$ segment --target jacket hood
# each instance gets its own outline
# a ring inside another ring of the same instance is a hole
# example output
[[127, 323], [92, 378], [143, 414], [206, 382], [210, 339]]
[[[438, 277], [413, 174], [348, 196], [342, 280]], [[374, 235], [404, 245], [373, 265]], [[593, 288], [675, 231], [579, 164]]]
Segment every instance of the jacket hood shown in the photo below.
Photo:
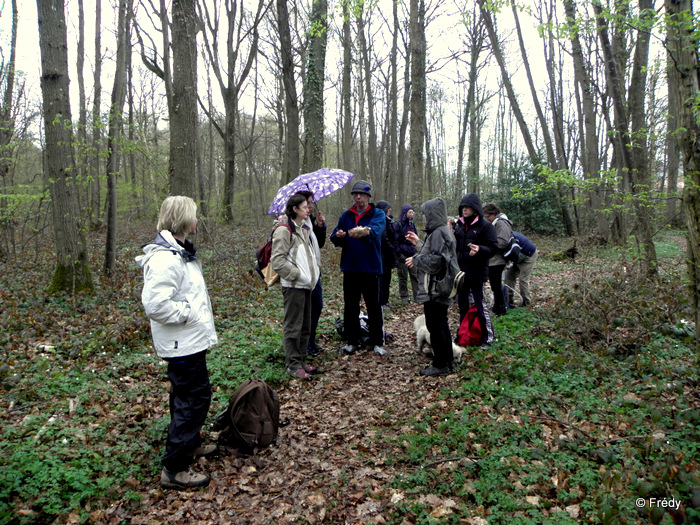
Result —
[[426, 231], [431, 232], [441, 226], [445, 226], [447, 223], [447, 214], [446, 203], [442, 198], [438, 197], [425, 202], [421, 207], [421, 211], [426, 215]]
[[393, 207], [392, 206], [389, 202], [384, 200], [381, 200], [376, 203], [376, 207], [380, 209], [386, 213], [388, 217], [388, 210]]
[[407, 212], [410, 210], [414, 210], [413, 206], [409, 204], [403, 204], [401, 208], [399, 217], [399, 221], [402, 222], [407, 219], [406, 218]]
[[137, 256], [135, 260], [142, 268], [154, 254], [160, 251], [168, 250], [179, 254], [188, 262], [192, 260], [196, 260], [194, 247], [187, 241], [186, 241], [191, 251], [189, 251], [179, 244], [170, 231], [163, 230], [156, 235], [155, 240], [150, 243], [143, 245], [142, 248], [144, 255]]
[[472, 208], [477, 214], [480, 218], [483, 217], [483, 209], [481, 201], [479, 197], [476, 193], [465, 194], [461, 201], [458, 208], [458, 214], [461, 218], [463, 208], [468, 207]]

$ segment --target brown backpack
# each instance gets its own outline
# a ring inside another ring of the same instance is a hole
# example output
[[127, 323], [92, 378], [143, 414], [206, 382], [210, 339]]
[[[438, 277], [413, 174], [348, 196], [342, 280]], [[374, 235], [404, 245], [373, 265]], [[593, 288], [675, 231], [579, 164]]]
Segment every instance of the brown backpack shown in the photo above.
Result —
[[216, 417], [215, 430], [221, 430], [219, 437], [219, 444], [229, 446], [245, 452], [254, 452], [275, 442], [278, 434], [279, 424], [280, 403], [277, 394], [262, 379], [252, 378], [245, 381], [231, 397], [227, 408]]

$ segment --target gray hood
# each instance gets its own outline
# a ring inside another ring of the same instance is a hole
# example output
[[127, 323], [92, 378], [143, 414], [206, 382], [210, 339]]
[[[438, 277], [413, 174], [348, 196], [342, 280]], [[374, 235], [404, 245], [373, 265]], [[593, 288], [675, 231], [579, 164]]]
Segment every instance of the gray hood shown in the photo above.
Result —
[[421, 210], [426, 217], [426, 230], [429, 234], [438, 228], [438, 227], [447, 225], [447, 213], [445, 201], [440, 197], [429, 200], [421, 206]]

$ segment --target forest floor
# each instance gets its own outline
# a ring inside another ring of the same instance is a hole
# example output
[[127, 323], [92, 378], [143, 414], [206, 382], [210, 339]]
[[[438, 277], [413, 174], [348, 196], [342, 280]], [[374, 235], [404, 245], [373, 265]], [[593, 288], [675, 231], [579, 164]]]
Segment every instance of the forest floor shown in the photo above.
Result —
[[[467, 351], [455, 373], [441, 378], [423, 378], [417, 373], [431, 361], [416, 351], [413, 320], [423, 312], [420, 304], [397, 305], [385, 314], [385, 330], [393, 336], [386, 346], [389, 354], [382, 358], [367, 349], [349, 357], [338, 352], [342, 342], [334, 335], [334, 322], [342, 307], [336, 249], [329, 245], [324, 278], [325, 307], [319, 343], [326, 351], [313, 361], [323, 372], [309, 383], [286, 378], [274, 385], [281, 401], [281, 419], [290, 423], [280, 428], [278, 442], [253, 456], [225, 455], [201, 460], [193, 468], [212, 477], [208, 488], [180, 492], [161, 488], [158, 462], [167, 415], [167, 383], [162, 365], [153, 358], [131, 364], [142, 369], [116, 372], [123, 388], [137, 391], [131, 406], [97, 410], [100, 422], [118, 417], [121, 409], [136, 432], [158, 422], [158, 439], [138, 438], [143, 446], [135, 466], [142, 474], [127, 477], [128, 493], [116, 500], [83, 501], [80, 509], [59, 517], [55, 523], [193, 523], [210, 524], [375, 523], [412, 523], [447, 522], [480, 525], [488, 523], [573, 523], [595, 521], [584, 479], [574, 482], [576, 466], [552, 466], [537, 484], [515, 475], [524, 465], [513, 466], [505, 488], [500, 480], [499, 490], [519, 492], [517, 507], [530, 505], [532, 509], [493, 514], [489, 502], [475, 467], [485, 455], [494, 455], [495, 467], [515, 457], [489, 444], [474, 425], [459, 438], [460, 445], [441, 446], [441, 423], [463, 416], [490, 425], [536, 427], [538, 448], [528, 445], [526, 450], [560, 454], [563, 443], [590, 437], [586, 450], [632, 436], [641, 427], [623, 423], [614, 414], [573, 418], [575, 401], [542, 390], [525, 400], [514, 393], [499, 399], [499, 379], [486, 384], [495, 362], [515, 384], [528, 382], [525, 364], [521, 376], [512, 370], [520, 356], [507, 354], [510, 347], [522, 347], [527, 362], [529, 351], [540, 351], [532, 341], [541, 339], [546, 348], [559, 338], [544, 319], [559, 308], [564, 290], [576, 290], [582, 279], [598, 273], [577, 261], [555, 261], [556, 252], [569, 246], [570, 240], [538, 240], [542, 259], [533, 276], [534, 307], [516, 309], [495, 321], [497, 341], [490, 350]], [[281, 314], [278, 289], [246, 295], [240, 292], [218, 302], [223, 272], [213, 268], [217, 260], [230, 262], [223, 244], [211, 254], [206, 277], [216, 309], [235, 304], [225, 316], [252, 328], [260, 311], [276, 337], [275, 366], [281, 366]], [[689, 398], [687, 411], [700, 409], [696, 384], [683, 384], [657, 403], [666, 404], [682, 397]], [[211, 406], [209, 423], [231, 393], [215, 385], [226, 355], [209, 362], [218, 403]], [[231, 324], [217, 323], [221, 344], [211, 354], [246, 351], [232, 346]], [[13, 520], [31, 522], [47, 516], [19, 503]], [[572, 341], [562, 345], [562, 365], [571, 368], [579, 345]], [[123, 287], [132, 304], [140, 287], [132, 272]], [[697, 449], [681, 468], [697, 483]], [[465, 473], [456, 489], [440, 487], [444, 478]], [[616, 388], [631, 389], [636, 378], [609, 384], [606, 396]], [[604, 478], [599, 461], [591, 461], [595, 486]], [[15, 424], [14, 405], [5, 406], [4, 425]], [[250, 281], [244, 266], [235, 268], [236, 279]], [[675, 237], [675, 260], [682, 251], [683, 238]], [[575, 386], [566, 396], [582, 396], [586, 387]], [[543, 357], [542, 371], [559, 357]], [[568, 404], [554, 415], [545, 409]], [[450, 310], [453, 329], [456, 325], [456, 307]], [[523, 439], [536, 439], [529, 434], [513, 446], [525, 447]], [[529, 459], [538, 469], [547, 461]], [[271, 301], [278, 301], [270, 309], [259, 310]], [[216, 438], [207, 425], [205, 437]], [[89, 366], [104, 367], [91, 358]], [[646, 412], [639, 425], [649, 423]], [[689, 356], [687, 366], [697, 366]], [[695, 434], [699, 423], [691, 421]], [[562, 497], [563, 487], [571, 494]]]

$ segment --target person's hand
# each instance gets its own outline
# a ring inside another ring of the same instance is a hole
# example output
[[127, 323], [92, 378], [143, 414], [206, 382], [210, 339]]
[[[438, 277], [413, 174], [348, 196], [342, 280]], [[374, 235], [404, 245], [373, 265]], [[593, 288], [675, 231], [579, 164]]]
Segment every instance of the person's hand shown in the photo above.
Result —
[[407, 259], [406, 257], [405, 263], [406, 265], [409, 269], [413, 267], [413, 257], [408, 257]]
[[469, 243], [468, 246], [470, 247], [470, 251], [469, 255], [473, 257], [474, 256], [478, 253], [480, 246], [472, 243]]
[[322, 227], [325, 225], [325, 218], [321, 211], [319, 210], [316, 217], [317, 224]]
[[406, 233], [405, 238], [414, 245], [416, 245], [419, 239], [419, 238], [415, 232], [410, 231]]
[[346, 236], [346, 232], [343, 230], [337, 230], [335, 234], [336, 238], [345, 238]]

